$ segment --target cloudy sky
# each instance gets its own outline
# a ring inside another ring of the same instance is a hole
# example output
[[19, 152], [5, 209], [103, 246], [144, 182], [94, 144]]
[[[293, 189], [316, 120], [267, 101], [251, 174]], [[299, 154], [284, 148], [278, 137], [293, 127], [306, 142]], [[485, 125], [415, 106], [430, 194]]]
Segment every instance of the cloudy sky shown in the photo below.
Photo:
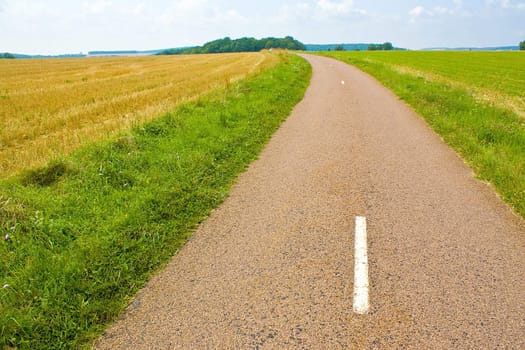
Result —
[[292, 0], [266, 0], [260, 1], [238, 0], [54, 0], [0, 0], [0, 51], [35, 54], [79, 53], [94, 50], [153, 49], [197, 45], [201, 45], [207, 41], [228, 36], [235, 38], [246, 36], [262, 37], [291, 35], [305, 43], [318, 43], [393, 42], [395, 46], [414, 49], [428, 47], [487, 46], [516, 45], [525, 38], [525, 0]]

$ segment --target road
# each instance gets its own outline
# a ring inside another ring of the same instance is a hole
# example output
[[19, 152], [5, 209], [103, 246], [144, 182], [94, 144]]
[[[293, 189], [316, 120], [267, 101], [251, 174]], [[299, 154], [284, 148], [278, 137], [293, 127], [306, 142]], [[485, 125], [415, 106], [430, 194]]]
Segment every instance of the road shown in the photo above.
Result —
[[[305, 56], [313, 66], [313, 78], [305, 97], [274, 136], [261, 155], [239, 179], [225, 203], [212, 214], [162, 273], [156, 275], [140, 293], [127, 311], [95, 345], [101, 349], [525, 349], [525, 223], [504, 204], [490, 186], [477, 180], [461, 159], [406, 105], [372, 78], [352, 67], [328, 58]], [[353, 311], [354, 276], [354, 229], [357, 216], [366, 217], [368, 258], [369, 308], [364, 315]]]

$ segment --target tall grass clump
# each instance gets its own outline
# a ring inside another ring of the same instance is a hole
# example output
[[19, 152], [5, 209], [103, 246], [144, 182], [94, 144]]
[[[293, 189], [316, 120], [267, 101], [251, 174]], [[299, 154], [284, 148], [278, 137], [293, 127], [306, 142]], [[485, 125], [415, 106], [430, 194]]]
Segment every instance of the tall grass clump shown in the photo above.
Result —
[[42, 168], [22, 172], [19, 176], [0, 181], [0, 302], [0, 347], [24, 349], [60, 349], [89, 348], [93, 340], [122, 312], [133, 296], [144, 285], [153, 272], [162, 267], [181, 246], [200, 222], [227, 197], [230, 187], [236, 178], [259, 153], [272, 134], [303, 96], [311, 74], [309, 65], [299, 57], [282, 54], [279, 64], [252, 77], [202, 97], [158, 118], [111, 139], [84, 147]]
[[[401, 71], [392, 66], [387, 53], [382, 56], [370, 56], [366, 53], [337, 53], [328, 55], [353, 65], [372, 75], [415, 109], [445, 141], [463, 157], [479, 178], [492, 184], [499, 193], [521, 216], [525, 218], [525, 118], [521, 116], [512, 108], [504, 108], [504, 105], [490, 100], [480, 100], [469, 87], [445, 80], [428, 78], [419, 74], [413, 74], [409, 71]], [[476, 76], [476, 81], [480, 81], [484, 71], [479, 71], [479, 67], [483, 67], [484, 60], [492, 63], [488, 66], [485, 86], [497, 89], [497, 81], [488, 81], [495, 73], [494, 53], [478, 54], [470, 57], [476, 61], [463, 63], [463, 71], [456, 71], [457, 81], [467, 81], [463, 76]], [[512, 83], [519, 89], [513, 94], [519, 97], [525, 90], [525, 76], [518, 66]], [[405, 53], [408, 57], [404, 64], [420, 61], [410, 57], [411, 53]], [[448, 71], [452, 68], [442, 67], [433, 71]], [[451, 64], [444, 60], [438, 60], [436, 56], [434, 62], [442, 61], [442, 65]], [[412, 66], [425, 67], [423, 62]], [[514, 68], [505, 66], [505, 73]], [[510, 59], [514, 59], [514, 53], [510, 53]], [[500, 93], [506, 94], [503, 88]], [[450, 53], [441, 53], [446, 56]], [[505, 55], [500, 58], [505, 59]]]

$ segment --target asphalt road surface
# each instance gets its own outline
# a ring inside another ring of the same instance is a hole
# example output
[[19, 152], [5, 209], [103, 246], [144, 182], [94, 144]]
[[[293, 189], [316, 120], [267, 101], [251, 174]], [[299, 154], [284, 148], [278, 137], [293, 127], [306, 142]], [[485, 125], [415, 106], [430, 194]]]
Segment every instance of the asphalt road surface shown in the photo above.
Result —
[[[261, 155], [239, 179], [225, 203], [211, 215], [163, 272], [153, 278], [123, 315], [95, 345], [99, 349], [525, 349], [525, 222], [502, 202], [491, 187], [477, 180], [459, 157], [407, 106], [377, 82], [357, 69], [328, 58], [305, 56], [313, 66], [313, 79], [305, 97], [274, 136]], [[354, 232], [356, 216], [366, 217], [368, 257], [368, 308], [365, 314], [354, 313]]]

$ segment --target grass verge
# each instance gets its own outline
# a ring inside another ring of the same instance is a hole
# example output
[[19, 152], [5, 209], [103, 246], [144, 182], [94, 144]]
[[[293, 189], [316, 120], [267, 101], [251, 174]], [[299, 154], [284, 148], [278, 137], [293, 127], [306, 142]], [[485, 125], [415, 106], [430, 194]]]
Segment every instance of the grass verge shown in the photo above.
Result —
[[153, 272], [163, 266], [181, 246], [200, 222], [225, 199], [235, 178], [254, 159], [277, 128], [303, 96], [311, 74], [310, 66], [302, 59], [294, 55], [282, 54], [280, 64], [253, 77], [184, 105], [172, 112], [110, 140], [84, 147], [64, 159], [56, 159], [43, 168], [26, 171], [19, 176], [0, 182], [0, 286], [0, 345], [5, 348], [36, 349], [89, 348], [93, 340], [120, 314], [132, 297], [146, 282]]
[[371, 59], [364, 53], [331, 53], [325, 55], [353, 65], [372, 75], [407, 103], [424, 118], [427, 122], [452, 148], [458, 152], [474, 171], [480, 179], [492, 183], [504, 200], [514, 207], [517, 213], [525, 218], [525, 139], [525, 120], [509, 109], [502, 108], [488, 102], [480, 102], [466, 89], [442, 82], [431, 81], [423, 77], [401, 72], [392, 68], [388, 63], [388, 52], [380, 61]]

